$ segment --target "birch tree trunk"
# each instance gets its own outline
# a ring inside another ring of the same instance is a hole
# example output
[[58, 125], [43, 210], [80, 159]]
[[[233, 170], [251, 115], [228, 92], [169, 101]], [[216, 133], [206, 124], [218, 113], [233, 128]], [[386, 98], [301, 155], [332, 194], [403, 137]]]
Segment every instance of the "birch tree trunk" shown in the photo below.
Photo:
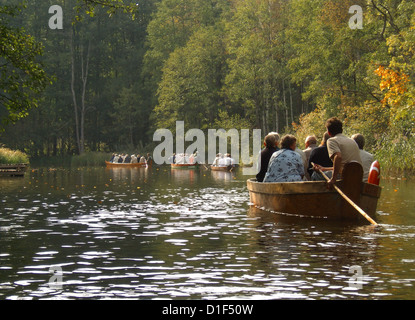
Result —
[[82, 44], [80, 47], [81, 71], [82, 93], [81, 91], [81, 105], [79, 106], [77, 98], [76, 90], [75, 86], [76, 82], [76, 66], [75, 55], [76, 55], [74, 42], [73, 38], [75, 31], [73, 28], [73, 32], [71, 36], [71, 61], [72, 65], [71, 76], [71, 89], [73, 102], [74, 106], [75, 122], [76, 140], [79, 154], [83, 154], [85, 150], [85, 116], [87, 111], [86, 100], [86, 93], [88, 76], [89, 66], [90, 44], [89, 40], [85, 57], [84, 51], [84, 47]]
[[75, 32], [73, 28], [73, 31], [71, 35], [71, 89], [74, 108], [75, 122], [76, 144], [77, 142], [78, 153], [81, 153], [81, 146], [79, 130], [79, 122], [78, 105], [76, 96], [75, 85], [75, 52], [74, 45], [73, 36]]
[[82, 98], [81, 113], [80, 134], [80, 154], [84, 153], [85, 141], [85, 117], [87, 110], [86, 104], [85, 101], [87, 82], [88, 78], [89, 60], [90, 46], [90, 41], [88, 41], [88, 44], [86, 56], [86, 61], [84, 61], [83, 46], [81, 46], [82, 50], [81, 51], [82, 55], [81, 58], [81, 62], [82, 84]]

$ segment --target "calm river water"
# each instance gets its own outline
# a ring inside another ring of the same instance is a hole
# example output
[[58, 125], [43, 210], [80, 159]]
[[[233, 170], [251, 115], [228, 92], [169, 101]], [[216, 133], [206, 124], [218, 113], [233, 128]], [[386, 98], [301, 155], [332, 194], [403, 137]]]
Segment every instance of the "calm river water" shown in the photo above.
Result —
[[49, 170], [44, 168], [31, 168], [24, 178], [0, 178], [0, 299], [208, 299], [398, 299], [415, 299], [415, 182], [403, 180], [384, 180], [382, 197], [378, 207], [379, 229], [370, 226], [342, 225], [319, 220], [305, 221], [281, 221], [279, 217], [250, 209], [245, 176], [238, 170], [232, 173], [174, 170], [166, 167], [147, 169], [118, 169], [94, 168]]

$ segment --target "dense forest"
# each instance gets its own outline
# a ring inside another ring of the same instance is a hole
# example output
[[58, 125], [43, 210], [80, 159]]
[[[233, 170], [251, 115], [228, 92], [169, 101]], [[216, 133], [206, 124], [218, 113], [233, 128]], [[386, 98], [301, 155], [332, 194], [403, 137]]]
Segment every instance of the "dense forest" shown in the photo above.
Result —
[[[324, 135], [324, 121], [331, 116], [338, 116], [344, 121], [346, 134], [361, 133], [365, 135], [368, 150], [376, 154], [385, 166], [403, 170], [414, 170], [415, 132], [415, 85], [415, 3], [411, 0], [147, 0], [129, 6], [130, 10], [116, 8], [123, 0], [105, 1], [107, 5], [80, 6], [78, 0], [26, 1], [24, 8], [15, 12], [0, 1], [0, 32], [11, 30], [30, 42], [21, 49], [37, 57], [30, 67], [36, 72], [20, 85], [34, 88], [17, 99], [37, 99], [34, 105], [22, 103], [20, 112], [12, 113], [12, 106], [6, 106], [5, 99], [0, 99], [0, 114], [4, 130], [0, 134], [0, 142], [10, 148], [23, 150], [32, 157], [75, 155], [91, 151], [109, 152], [126, 150], [151, 151], [154, 147], [153, 134], [158, 128], [175, 129], [175, 121], [184, 121], [187, 128], [261, 129], [264, 134], [270, 131], [296, 134], [301, 144], [307, 134]], [[1, 97], [11, 93], [4, 89], [17, 73], [7, 67], [6, 44], [0, 39]], [[60, 5], [63, 13], [63, 28], [51, 29], [48, 23], [52, 16], [49, 10], [52, 5]]]

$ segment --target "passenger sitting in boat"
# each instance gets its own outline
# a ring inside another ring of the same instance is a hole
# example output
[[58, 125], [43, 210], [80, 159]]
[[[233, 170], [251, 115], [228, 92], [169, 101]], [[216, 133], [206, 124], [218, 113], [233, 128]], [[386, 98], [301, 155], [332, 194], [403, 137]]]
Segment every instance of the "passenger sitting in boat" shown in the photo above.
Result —
[[[314, 171], [312, 163], [317, 164], [325, 168], [329, 168], [332, 166], [332, 162], [328, 155], [327, 142], [330, 137], [327, 131], [323, 137], [322, 141], [319, 147], [313, 149], [310, 155], [308, 170], [308, 172], [311, 178], [311, 181], [324, 181], [325, 179], [320, 172]], [[326, 170], [325, 174], [330, 178], [332, 177], [332, 170], [328, 171]]]
[[270, 159], [267, 172], [264, 179], [264, 182], [291, 182], [302, 181], [304, 174], [304, 165], [300, 155], [296, 151], [296, 138], [292, 135], [285, 135], [281, 141], [281, 149], [273, 154]]
[[115, 155], [113, 152], [111, 159], [110, 158], [109, 162], [113, 162], [115, 157]]
[[147, 153], [147, 155], [146, 160], [147, 164], [151, 165], [153, 160], [150, 154], [151, 153]]
[[218, 162], [218, 166], [221, 167], [225, 167], [226, 165], [226, 161], [224, 155], [221, 155]]
[[146, 160], [144, 156], [141, 156], [140, 161], [140, 163], [146, 163]]
[[127, 154], [124, 159], [124, 163], [131, 163], [131, 156], [130, 156]]
[[119, 156], [118, 163], [123, 163], [124, 159], [124, 154], [123, 154]]
[[222, 154], [218, 153], [215, 158], [212, 164], [212, 166], [219, 166], [219, 161], [221, 157], [221, 155]]
[[114, 157], [115, 158], [111, 161], [114, 163], [118, 163], [120, 157], [117, 153]]
[[275, 135], [271, 134], [269, 134], [264, 138], [264, 142], [265, 148], [261, 151], [260, 156], [260, 158], [258, 162], [259, 166], [259, 171], [256, 176], [257, 181], [262, 183], [267, 172], [269, 161], [273, 153], [277, 151]]
[[236, 166], [236, 162], [234, 158], [232, 157], [230, 157], [231, 163], [231, 164], [234, 168]]
[[190, 159], [189, 155], [185, 153], [184, 156], [183, 154], [184, 160], [185, 162], [183, 163], [188, 164], [190, 163]]
[[[276, 132], [271, 132], [267, 134], [269, 135], [273, 135], [275, 139], [275, 152], [279, 150], [280, 150], [279, 145], [280, 139], [280, 135]], [[258, 155], [257, 168], [257, 172], [258, 174], [261, 170], [262, 165], [261, 164], [261, 156], [262, 150], [263, 152], [266, 147], [265, 137], [264, 140], [264, 146], [265, 148], [260, 151]], [[268, 159], [268, 162], [266, 162], [266, 166], [268, 167], [269, 158], [272, 156], [272, 153]], [[265, 170], [264, 177], [263, 175], [262, 180], [265, 176], [265, 175], [267, 168], [263, 169]]]
[[189, 162], [187, 163], [191, 164], [194, 164], [195, 163], [195, 159], [194, 154], [191, 154], [188, 158]]
[[198, 163], [198, 152], [196, 151], [193, 155], [192, 153], [193, 160], [192, 164], [194, 164]]
[[131, 163], [138, 163], [137, 157], [133, 154], [131, 157]]
[[[342, 171], [345, 164], [352, 162], [357, 162], [362, 166], [362, 161], [360, 155], [359, 149], [357, 145], [353, 139], [347, 137], [342, 134], [343, 130], [343, 126], [341, 121], [338, 118], [334, 117], [326, 120], [326, 127], [329, 134], [331, 138], [328, 140], [327, 145], [329, 156], [333, 163], [333, 168], [332, 166], [333, 173], [328, 183], [328, 188], [332, 189], [336, 181], [340, 176]], [[317, 171], [322, 169], [325, 170], [330, 170], [330, 168], [323, 168], [322, 166], [316, 165], [314, 169]]]
[[316, 136], [312, 135], [309, 135], [305, 140], [305, 145], [306, 149], [303, 150], [306, 156], [307, 162], [308, 164], [310, 157], [311, 153], [316, 147], [317, 149], [317, 140]]
[[363, 177], [363, 181], [367, 183], [369, 175], [371, 165], [374, 161], [374, 158], [372, 154], [364, 150], [363, 150], [365, 142], [364, 136], [361, 134], [354, 134], [351, 138], [356, 142], [359, 148], [360, 152], [360, 154], [363, 166], [363, 173], [364, 171]]
[[182, 153], [180, 153], [176, 155], [175, 159], [175, 163], [178, 164], [185, 164], [185, 159]]
[[225, 156], [224, 161], [225, 159], [225, 166], [227, 166], [227, 167], [232, 165], [232, 161], [229, 153], [228, 152]]

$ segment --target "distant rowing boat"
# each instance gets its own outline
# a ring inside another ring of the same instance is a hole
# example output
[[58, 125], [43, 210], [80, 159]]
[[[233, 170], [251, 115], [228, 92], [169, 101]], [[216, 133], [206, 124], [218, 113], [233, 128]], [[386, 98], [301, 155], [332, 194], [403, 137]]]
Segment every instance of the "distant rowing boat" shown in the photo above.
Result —
[[19, 177], [20, 177], [24, 176], [28, 166], [27, 164], [0, 164], [0, 176]]
[[171, 164], [171, 168], [174, 169], [194, 169], [198, 168], [198, 164], [197, 163], [195, 164]]
[[223, 171], [227, 172], [231, 171], [234, 167], [233, 165], [228, 165], [230, 166], [212, 166], [210, 167], [212, 171]]
[[143, 168], [147, 167], [147, 164], [145, 163], [114, 163], [107, 161], [105, 161], [107, 168]]
[[[271, 212], [289, 216], [316, 218], [335, 219], [358, 221], [362, 219], [361, 215], [334, 190], [328, 190], [325, 181], [311, 182], [313, 181], [300, 182], [278, 183], [260, 183], [253, 179], [248, 179], [247, 184], [250, 196], [250, 202], [257, 208]], [[362, 182], [362, 178], [363, 172], [360, 165], [351, 164], [350, 167], [346, 165], [343, 171], [344, 178], [336, 183], [340, 189], [373, 219], [375, 218], [376, 214], [377, 203], [381, 193], [381, 187], [376, 185]]]

